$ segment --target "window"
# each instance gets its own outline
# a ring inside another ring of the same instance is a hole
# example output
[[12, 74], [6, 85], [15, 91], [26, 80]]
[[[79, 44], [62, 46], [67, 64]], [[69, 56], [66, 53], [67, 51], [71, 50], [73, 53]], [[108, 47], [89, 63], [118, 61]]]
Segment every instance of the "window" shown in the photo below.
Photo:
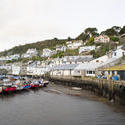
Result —
[[123, 51], [122, 53], [123, 57], [125, 55]]
[[92, 71], [89, 71], [89, 74], [92, 74]]

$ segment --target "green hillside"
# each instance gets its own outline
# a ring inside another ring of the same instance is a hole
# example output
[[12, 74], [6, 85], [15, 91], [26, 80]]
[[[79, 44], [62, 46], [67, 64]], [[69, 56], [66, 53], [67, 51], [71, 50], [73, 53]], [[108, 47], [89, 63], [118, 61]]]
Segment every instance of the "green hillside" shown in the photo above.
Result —
[[13, 48], [3, 52], [0, 52], [0, 56], [3, 56], [15, 54], [21, 54], [26, 52], [27, 50], [27, 49], [31, 48], [35, 48], [39, 51], [41, 51], [45, 48], [50, 48], [51, 49], [57, 45], [64, 45], [66, 41], [66, 39], [62, 40], [63, 39], [57, 40], [59, 39], [55, 38], [51, 40], [40, 41], [35, 43], [33, 43], [27, 44], [13, 47]]
[[[50, 40], [41, 41], [35, 42], [37, 43], [32, 43], [24, 45], [16, 46], [11, 49], [1, 52], [0, 51], [0, 56], [3, 56], [15, 54], [22, 54], [26, 52], [29, 48], [36, 48], [39, 52], [41, 54], [43, 49], [45, 48], [54, 49], [56, 45], [65, 45], [66, 43], [66, 41], [73, 40], [83, 40], [81, 41], [85, 42], [87, 41], [86, 45], [92, 45], [101, 46], [101, 48], [97, 51], [90, 53], [94, 55], [94, 57], [98, 57], [103, 55], [108, 51], [115, 48], [117, 42], [117, 45], [120, 45], [125, 43], [125, 39], [121, 38], [120, 36], [124, 34], [125, 34], [125, 26], [122, 27], [122, 28], [118, 26], [114, 26], [104, 31], [103, 30], [99, 35], [98, 30], [98, 29], [94, 27], [95, 28], [87, 28], [74, 39], [72, 39], [69, 37], [66, 39], [59, 39], [55, 38]], [[99, 44], [99, 45], [94, 43], [93, 41], [96, 36], [100, 35], [100, 34], [107, 35], [109, 36], [111, 41], [110, 44]], [[66, 53], [62, 53], [60, 52], [59, 54], [52, 56], [54, 57], [60, 56], [58, 57], [60, 57], [64, 55], [76, 55], [78, 54], [78, 50], [72, 51], [67, 50]]]

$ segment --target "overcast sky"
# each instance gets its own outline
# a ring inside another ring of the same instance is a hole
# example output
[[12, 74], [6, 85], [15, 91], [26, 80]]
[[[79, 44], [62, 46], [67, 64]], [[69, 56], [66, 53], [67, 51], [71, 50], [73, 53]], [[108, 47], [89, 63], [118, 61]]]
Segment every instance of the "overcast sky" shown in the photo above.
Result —
[[69, 36], [73, 38], [80, 34], [85, 28], [90, 27], [97, 27], [99, 31], [105, 30], [105, 29], [115, 25], [121, 26], [125, 25], [125, 0], [0, 0], [0, 51], [2, 51], [6, 49], [8, 49], [16, 45], [20, 45], [31, 42], [35, 42], [41, 40], [50, 39], [55, 37], [60, 38], [66, 38]]

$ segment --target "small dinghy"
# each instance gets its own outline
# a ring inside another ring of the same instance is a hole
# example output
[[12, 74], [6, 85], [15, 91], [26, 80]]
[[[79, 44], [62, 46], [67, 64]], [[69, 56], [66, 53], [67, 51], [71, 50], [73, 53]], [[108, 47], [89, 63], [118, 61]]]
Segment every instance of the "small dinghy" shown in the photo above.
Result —
[[73, 90], [78, 90], [78, 91], [82, 90], [82, 88], [76, 87], [72, 87]]

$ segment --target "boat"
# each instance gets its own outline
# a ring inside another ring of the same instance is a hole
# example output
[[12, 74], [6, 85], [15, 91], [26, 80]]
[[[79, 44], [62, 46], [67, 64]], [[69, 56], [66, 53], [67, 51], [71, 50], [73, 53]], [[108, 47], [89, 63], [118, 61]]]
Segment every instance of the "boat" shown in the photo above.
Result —
[[30, 83], [26, 82], [24, 82], [23, 85], [23, 89], [26, 90], [30, 89], [31, 87]]
[[45, 80], [43, 80], [43, 87], [46, 87], [49, 83], [49, 81]]
[[76, 87], [72, 87], [73, 90], [79, 90], [77, 91], [82, 90], [82, 88]]
[[2, 88], [2, 91], [5, 92], [12, 92], [16, 91], [16, 87], [11, 83], [5, 83]]
[[17, 91], [23, 90], [23, 85], [20, 80], [16, 80], [13, 84], [15, 85]]
[[36, 88], [40, 87], [39, 81], [32, 81], [34, 82], [31, 82], [30, 86], [31, 84], [31, 88]]

